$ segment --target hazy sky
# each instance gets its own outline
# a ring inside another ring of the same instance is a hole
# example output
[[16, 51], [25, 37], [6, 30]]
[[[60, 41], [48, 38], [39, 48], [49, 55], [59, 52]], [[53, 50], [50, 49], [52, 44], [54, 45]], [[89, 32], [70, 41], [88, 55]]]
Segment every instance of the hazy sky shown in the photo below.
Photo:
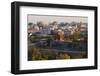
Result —
[[28, 17], [28, 24], [29, 22], [36, 23], [39, 21], [41, 21], [46, 24], [50, 23], [54, 21], [57, 21], [58, 23], [62, 22], [66, 22], [70, 23], [74, 21], [75, 22], [80, 22], [87, 23], [88, 22], [88, 18], [87, 17], [75, 16], [57, 16], [43, 15], [35, 15], [29, 14]]

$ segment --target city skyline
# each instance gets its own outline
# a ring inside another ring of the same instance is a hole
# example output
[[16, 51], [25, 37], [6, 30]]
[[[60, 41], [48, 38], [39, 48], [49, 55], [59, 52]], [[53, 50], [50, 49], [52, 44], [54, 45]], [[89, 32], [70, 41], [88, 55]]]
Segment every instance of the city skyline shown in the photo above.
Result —
[[35, 24], [39, 21], [41, 21], [45, 24], [51, 23], [55, 21], [59, 22], [57, 23], [64, 22], [66, 23], [67, 21], [69, 23], [74, 22], [81, 23], [79, 22], [86, 23], [88, 22], [88, 17], [85, 17], [81, 16], [83, 17], [79, 16], [60, 16], [46, 15], [40, 15], [28, 14], [27, 17], [28, 19], [28, 23], [34, 23]]

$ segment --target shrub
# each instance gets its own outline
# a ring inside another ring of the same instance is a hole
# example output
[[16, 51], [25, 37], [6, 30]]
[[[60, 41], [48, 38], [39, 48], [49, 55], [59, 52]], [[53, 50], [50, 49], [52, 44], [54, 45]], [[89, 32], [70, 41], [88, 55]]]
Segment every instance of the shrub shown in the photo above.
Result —
[[70, 59], [70, 56], [67, 54], [61, 54], [56, 57], [58, 59]]

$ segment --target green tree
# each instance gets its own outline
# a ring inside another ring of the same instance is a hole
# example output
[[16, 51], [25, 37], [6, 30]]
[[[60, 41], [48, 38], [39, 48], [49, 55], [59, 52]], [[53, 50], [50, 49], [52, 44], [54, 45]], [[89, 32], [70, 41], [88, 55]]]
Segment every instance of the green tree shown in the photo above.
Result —
[[76, 32], [74, 32], [73, 36], [73, 40], [76, 40], [80, 38], [80, 32], [78, 31]]
[[81, 32], [77, 31], [75, 32], [71, 35], [69, 37], [72, 41], [76, 40], [80, 38], [80, 33]]

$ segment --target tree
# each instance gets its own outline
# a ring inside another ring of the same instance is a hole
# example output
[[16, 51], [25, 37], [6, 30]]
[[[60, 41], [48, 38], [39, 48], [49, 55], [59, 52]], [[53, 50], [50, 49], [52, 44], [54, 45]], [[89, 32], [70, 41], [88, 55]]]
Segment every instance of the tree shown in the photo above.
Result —
[[72, 40], [71, 47], [74, 48], [77, 44], [78, 40], [80, 37], [80, 32], [78, 31], [76, 31], [71, 35], [68, 37]]
[[62, 22], [58, 25], [63, 26], [65, 26], [65, 24], [66, 23]]
[[74, 40], [76, 40], [80, 38], [80, 33], [81, 32], [78, 31], [74, 32], [73, 36]]
[[37, 22], [37, 24], [39, 27], [43, 27], [43, 25], [44, 25], [42, 21], [38, 21], [40, 22]]
[[47, 40], [48, 46], [52, 47], [52, 43], [50, 43], [54, 40], [53, 39], [52, 37], [48, 37]]
[[30, 22], [30, 23], [27, 24], [30, 26], [32, 26], [34, 24]]
[[71, 35], [68, 37], [73, 41], [75, 41], [80, 38], [80, 32], [78, 31], [76, 31]]
[[55, 21], [50, 24], [52, 25], [57, 25], [57, 22]]

